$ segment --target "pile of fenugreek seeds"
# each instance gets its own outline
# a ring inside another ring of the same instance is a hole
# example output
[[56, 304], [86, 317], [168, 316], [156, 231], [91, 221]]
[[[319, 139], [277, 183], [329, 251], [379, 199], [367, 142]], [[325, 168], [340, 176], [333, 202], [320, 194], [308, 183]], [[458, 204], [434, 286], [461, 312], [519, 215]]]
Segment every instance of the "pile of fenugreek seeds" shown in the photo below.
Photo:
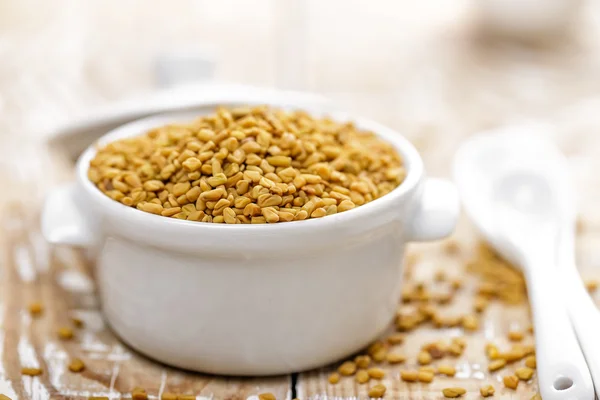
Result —
[[192, 123], [159, 127], [140, 136], [118, 140], [100, 148], [90, 163], [88, 177], [107, 196], [127, 206], [158, 215], [193, 221], [234, 224], [245, 223], [273, 223], [317, 218], [349, 210], [379, 198], [400, 185], [406, 175], [401, 158], [392, 146], [372, 133], [358, 129], [351, 123], [340, 123], [327, 119], [316, 119], [304, 112], [283, 111], [262, 106], [253, 108], [220, 108], [213, 114], [199, 118]]

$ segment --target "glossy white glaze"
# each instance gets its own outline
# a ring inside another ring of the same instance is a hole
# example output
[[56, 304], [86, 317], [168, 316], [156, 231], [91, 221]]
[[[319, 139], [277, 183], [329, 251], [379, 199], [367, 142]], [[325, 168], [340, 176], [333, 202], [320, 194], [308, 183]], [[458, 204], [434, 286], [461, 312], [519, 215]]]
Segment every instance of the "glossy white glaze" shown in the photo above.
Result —
[[[331, 362], [353, 353], [377, 337], [393, 319], [400, 294], [403, 251], [406, 241], [438, 239], [449, 234], [455, 225], [458, 212], [458, 199], [454, 187], [446, 181], [424, 178], [422, 161], [414, 147], [398, 133], [373, 122], [335, 113], [334, 119], [355, 121], [358, 127], [371, 130], [393, 144], [402, 155], [408, 170], [407, 178], [401, 186], [382, 198], [350, 211], [318, 219], [277, 224], [231, 225], [191, 222], [157, 216], [124, 206], [101, 193], [87, 178], [87, 167], [96, 150], [91, 146], [80, 158], [77, 168], [77, 183], [56, 190], [47, 200], [42, 219], [42, 231], [49, 242], [97, 248], [99, 254], [97, 268], [103, 310], [108, 322], [123, 340], [144, 354], [171, 365], [211, 373], [245, 375], [277, 374], [308, 369]], [[103, 137], [101, 143], [146, 132], [150, 128], [174, 121], [186, 121], [196, 115], [176, 114], [149, 118], [124, 125]]]

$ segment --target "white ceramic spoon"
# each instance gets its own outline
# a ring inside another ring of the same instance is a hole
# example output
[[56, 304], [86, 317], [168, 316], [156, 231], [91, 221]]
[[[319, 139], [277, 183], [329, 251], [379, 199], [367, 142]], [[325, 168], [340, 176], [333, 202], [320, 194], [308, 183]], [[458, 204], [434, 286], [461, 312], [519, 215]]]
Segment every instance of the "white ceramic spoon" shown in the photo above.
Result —
[[[531, 135], [531, 131], [545, 130], [543, 126], [527, 125], [476, 136], [464, 143], [456, 154], [454, 165], [454, 174], [466, 212], [486, 240], [501, 254], [513, 263], [522, 267], [527, 283], [535, 327], [538, 382], [543, 400], [575, 399], [585, 400], [594, 398], [594, 390], [589, 370], [570, 322], [567, 310], [567, 298], [574, 287], [571, 283], [578, 279], [575, 269], [559, 268], [558, 250], [565, 221], [564, 215], [565, 205], [569, 200], [563, 196], [565, 189], [556, 182], [564, 182], [566, 171], [552, 162], [548, 155], [553, 154], [553, 147], [537, 135]], [[567, 272], [571, 275], [567, 281], [562, 278]]]

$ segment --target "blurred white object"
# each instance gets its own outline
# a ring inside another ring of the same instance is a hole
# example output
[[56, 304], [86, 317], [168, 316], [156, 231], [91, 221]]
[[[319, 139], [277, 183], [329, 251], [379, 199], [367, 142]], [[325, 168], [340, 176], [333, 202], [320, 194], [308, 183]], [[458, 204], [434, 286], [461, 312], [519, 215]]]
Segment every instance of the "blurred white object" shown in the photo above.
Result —
[[549, 36], [555, 36], [567, 32], [582, 9], [583, 0], [476, 0], [475, 4], [482, 29], [496, 35], [529, 40], [543, 39]]
[[[570, 301], [587, 295], [575, 267], [561, 268], [564, 256], [559, 259], [558, 245], [565, 237], [570, 238], [569, 261], [573, 260], [573, 246], [574, 206], [566, 162], [555, 146], [542, 136], [550, 130], [547, 126], [532, 124], [503, 129], [471, 138], [459, 150], [455, 158], [454, 173], [465, 210], [486, 240], [504, 257], [523, 268], [532, 308], [535, 330], [538, 378], [542, 398], [546, 400], [572, 399], [585, 400], [594, 398], [594, 389], [586, 361], [569, 320], [567, 305], [575, 311], [578, 319], [600, 319], [597, 309], [590, 310], [589, 315], [584, 315], [581, 306]], [[593, 332], [591, 341], [582, 343], [587, 359], [599, 361], [598, 346], [593, 342], [600, 334]], [[579, 324], [575, 323], [579, 333]]]
[[208, 81], [212, 80], [216, 66], [214, 50], [205, 49], [203, 50], [188, 50], [182, 49], [167, 52], [160, 54], [156, 62], [156, 74], [157, 84], [162, 87], [167, 87], [189, 83]]

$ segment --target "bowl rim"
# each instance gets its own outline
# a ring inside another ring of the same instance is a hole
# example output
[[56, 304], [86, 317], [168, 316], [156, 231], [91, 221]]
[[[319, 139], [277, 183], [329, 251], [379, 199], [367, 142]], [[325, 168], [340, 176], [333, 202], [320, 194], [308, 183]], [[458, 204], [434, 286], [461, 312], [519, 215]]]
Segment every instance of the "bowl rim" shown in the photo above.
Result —
[[[423, 178], [424, 172], [423, 162], [416, 148], [400, 133], [388, 127], [371, 120], [340, 111], [320, 110], [305, 106], [300, 107], [284, 105], [268, 105], [273, 107], [289, 110], [301, 110], [317, 117], [327, 117], [339, 122], [353, 122], [358, 129], [368, 130], [392, 145], [400, 155], [407, 173], [403, 182], [392, 191], [381, 197], [351, 210], [319, 218], [312, 218], [304, 220], [270, 224], [225, 224], [205, 223], [169, 218], [142, 211], [114, 200], [104, 194], [88, 179], [87, 174], [90, 161], [95, 155], [98, 148], [118, 139], [140, 135], [154, 128], [169, 124], [189, 122], [197, 117], [213, 111], [220, 105], [208, 105], [200, 109], [176, 111], [158, 114], [138, 119], [120, 126], [106, 133], [87, 148], [78, 159], [76, 166], [77, 181], [98, 207], [103, 209], [103, 214], [111, 214], [118, 218], [132, 223], [157, 224], [166, 229], [184, 229], [188, 231], [219, 231], [224, 229], [231, 233], [236, 232], [248, 234], [254, 232], [281, 234], [289, 230], [307, 229], [313, 231], [333, 223], [342, 226], [375, 214], [397, 204], [415, 190]], [[237, 102], [220, 104], [229, 107], [241, 105]]]

